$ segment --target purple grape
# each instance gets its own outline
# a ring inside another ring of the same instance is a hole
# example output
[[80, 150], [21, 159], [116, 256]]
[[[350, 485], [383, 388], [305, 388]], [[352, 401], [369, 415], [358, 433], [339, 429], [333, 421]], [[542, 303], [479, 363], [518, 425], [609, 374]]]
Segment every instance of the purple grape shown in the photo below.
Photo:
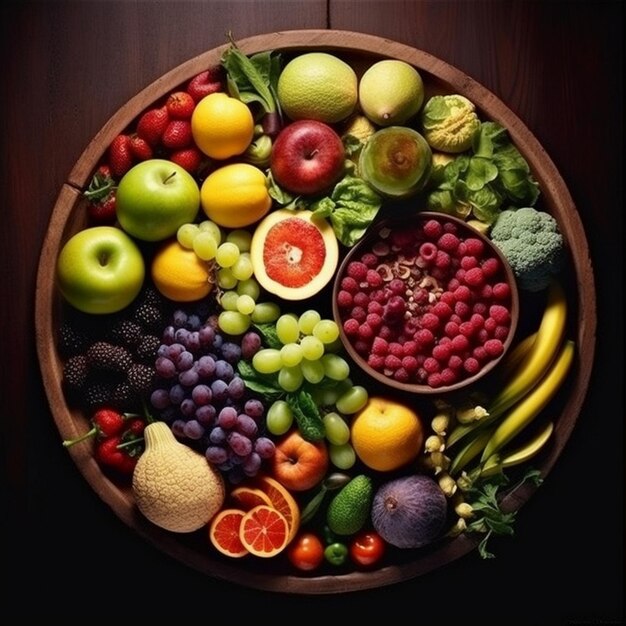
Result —
[[193, 366], [194, 360], [193, 354], [187, 350], [183, 350], [180, 354], [176, 360], [176, 365], [179, 371], [184, 371], [189, 369]]
[[216, 362], [215, 377], [227, 383], [233, 378], [234, 374], [234, 370], [231, 364], [225, 360], [221, 359]]
[[182, 414], [186, 417], [191, 417], [195, 414], [196, 410], [196, 406], [191, 398], [185, 398], [180, 405], [180, 410]]
[[225, 443], [227, 438], [227, 433], [221, 426], [215, 426], [211, 431], [209, 435], [209, 439], [212, 443], [217, 445], [221, 445]]
[[227, 406], [220, 410], [218, 415], [217, 420], [218, 425], [225, 429], [230, 430], [235, 426], [237, 422], [237, 418], [238, 414], [235, 408]]
[[222, 336], [216, 333], [215, 332], [214, 338], [212, 343], [213, 347], [217, 350], [220, 350], [224, 340]]
[[238, 414], [237, 419], [235, 427], [239, 433], [251, 438], [258, 433], [258, 427], [254, 419], [248, 415], [244, 414]]
[[228, 469], [222, 470], [223, 465], [221, 464], [226, 464], [228, 460], [228, 453], [226, 449], [220, 446], [208, 446], [205, 452], [205, 455], [208, 461], [213, 464], [220, 466], [220, 470], [224, 471], [228, 471], [230, 468], [230, 464]]
[[196, 420], [189, 420], [184, 427], [184, 433], [186, 437], [196, 440], [201, 438], [205, 432], [204, 426]]
[[184, 388], [179, 384], [175, 384], [170, 388], [169, 393], [170, 402], [173, 404], [178, 405], [184, 400], [186, 396], [186, 392]]
[[253, 477], [257, 475], [261, 467], [262, 461], [260, 455], [256, 452], [251, 452], [248, 456], [244, 461], [242, 465], [243, 472], [249, 477]]
[[175, 364], [168, 358], [164, 356], [161, 356], [156, 359], [155, 364], [155, 370], [158, 376], [165, 379], [172, 378], [176, 375], [177, 371]]
[[208, 355], [204, 355], [199, 358], [197, 362], [196, 367], [198, 373], [202, 379], [206, 380], [210, 379], [213, 375], [215, 371], [215, 361], [212, 357]]
[[240, 433], [235, 431], [230, 433], [228, 437], [228, 444], [232, 450], [238, 457], [245, 458], [252, 452], [253, 445], [250, 439]]
[[199, 381], [200, 377], [198, 372], [196, 368], [192, 367], [188, 369], [179, 373], [178, 379], [181, 384], [188, 387], [194, 387]]
[[261, 346], [261, 339], [259, 335], [255, 332], [249, 331], [242, 337], [241, 342], [241, 349], [242, 355], [244, 359], [250, 359], [260, 350]]
[[168, 357], [169, 353], [169, 345], [164, 343], [162, 343], [158, 348], [156, 353], [156, 357]]
[[211, 404], [206, 404], [197, 408], [195, 414], [197, 420], [203, 424], [207, 426], [211, 425], [216, 415], [216, 411], [215, 407]]
[[250, 399], [245, 402], [244, 410], [246, 414], [255, 419], [262, 417], [264, 413], [264, 407], [261, 401], [257, 399]]
[[273, 457], [275, 453], [275, 444], [270, 438], [261, 436], [257, 438], [254, 444], [254, 451], [263, 459], [268, 459]]
[[238, 376], [234, 376], [228, 384], [228, 393], [231, 399], [238, 399], [242, 398], [245, 392], [245, 385], [242, 379]]
[[165, 345], [171, 345], [175, 340], [175, 328], [170, 325], [165, 328], [162, 334], [162, 340]]
[[197, 353], [201, 347], [199, 335], [199, 331], [190, 332], [187, 341], [187, 349], [193, 353]]
[[226, 460], [223, 462], [218, 464], [218, 468], [221, 472], [226, 473], [230, 472], [231, 471], [233, 467], [233, 463], [228, 459], [228, 452], [225, 451], [226, 456]]
[[185, 348], [182, 344], [178, 343], [172, 343], [168, 349], [168, 357], [174, 361], [175, 361], [182, 352], [184, 352]]
[[152, 406], [158, 410], [164, 409], [170, 405], [169, 391], [165, 389], [160, 388], [154, 390], [151, 395], [150, 399]]
[[173, 312], [173, 323], [175, 327], [180, 328], [184, 327], [187, 323], [188, 317], [186, 312], [180, 309]]
[[171, 430], [175, 436], [181, 438], [185, 437], [184, 429], [186, 424], [185, 420], [179, 419], [173, 421], [171, 425]]
[[192, 314], [188, 316], [187, 323], [187, 327], [192, 331], [197, 331], [201, 328], [202, 324], [200, 317], [196, 314]]
[[221, 352], [222, 356], [227, 362], [231, 364], [235, 364], [241, 359], [242, 353], [241, 347], [233, 342], [228, 341], [223, 343], [221, 348]]
[[224, 380], [218, 379], [211, 382], [211, 389], [214, 401], [221, 402], [227, 399], [228, 393], [228, 384]]
[[215, 336], [215, 330], [210, 326], [206, 325], [199, 329], [199, 336], [200, 342], [202, 347], [211, 347], [213, 343]]
[[197, 384], [192, 390], [191, 397], [198, 407], [207, 404], [211, 401], [212, 397], [212, 393], [210, 387], [205, 384]]

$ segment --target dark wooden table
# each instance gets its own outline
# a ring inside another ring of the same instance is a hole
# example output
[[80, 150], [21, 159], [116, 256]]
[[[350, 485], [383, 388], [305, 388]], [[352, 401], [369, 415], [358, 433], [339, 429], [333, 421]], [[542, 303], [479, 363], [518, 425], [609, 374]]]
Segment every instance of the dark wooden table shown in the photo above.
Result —
[[[303, 614], [326, 620], [341, 606], [358, 615], [407, 616], [416, 623], [453, 623], [456, 619], [502, 624], [617, 623], [623, 612], [623, 328], [622, 324], [623, 14], [620, 1], [568, 2], [425, 0], [397, 2], [348, 0], [183, 2], [36, 2], [7, 0], [2, 6], [2, 115], [0, 183], [3, 226], [0, 230], [2, 315], [0, 326], [3, 540], [7, 545], [0, 559], [9, 586], [4, 585], [0, 614], [10, 613], [18, 589], [26, 600], [19, 610], [26, 617], [71, 617], [84, 605], [90, 608], [82, 617], [191, 616], [214, 622], [217, 614], [294, 623]], [[80, 475], [61, 444], [47, 404], [36, 357], [33, 315], [36, 270], [42, 243], [58, 191], [86, 144], [121, 105], [159, 76], [188, 59], [226, 42], [228, 30], [237, 38], [276, 31], [309, 28], [345, 29], [379, 35], [427, 51], [467, 73], [503, 100], [529, 127], [554, 161], [573, 196], [586, 231], [596, 274], [598, 301], [598, 348], [588, 396], [570, 441], [546, 483], [519, 512], [515, 538], [497, 542], [497, 559], [486, 562], [473, 553], [428, 575], [392, 587], [341, 597], [273, 597], [199, 575], [144, 543], [107, 509]]]

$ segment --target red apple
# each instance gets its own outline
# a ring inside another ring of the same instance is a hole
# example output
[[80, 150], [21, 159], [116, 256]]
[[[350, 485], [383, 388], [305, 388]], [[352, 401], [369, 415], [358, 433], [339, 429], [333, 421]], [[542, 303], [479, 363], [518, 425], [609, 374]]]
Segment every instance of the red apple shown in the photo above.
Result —
[[322, 122], [314, 120], [298, 120], [285, 127], [277, 136], [272, 149], [270, 165], [274, 180], [287, 191], [298, 194], [314, 195], [329, 189], [340, 177], [343, 171], [345, 159], [345, 151], [341, 139], [332, 127]]

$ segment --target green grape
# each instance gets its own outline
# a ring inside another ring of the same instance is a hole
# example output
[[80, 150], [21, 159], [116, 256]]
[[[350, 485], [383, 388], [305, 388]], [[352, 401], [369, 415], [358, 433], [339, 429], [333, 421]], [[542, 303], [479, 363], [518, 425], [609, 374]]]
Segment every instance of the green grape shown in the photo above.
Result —
[[253, 275], [253, 265], [249, 253], [243, 251], [230, 269], [237, 280], [249, 280]]
[[331, 412], [324, 415], [323, 420], [325, 431], [326, 439], [332, 444], [339, 446], [346, 444], [350, 438], [350, 428], [344, 419], [337, 412]]
[[223, 289], [231, 290], [236, 288], [238, 282], [236, 278], [234, 277], [230, 268], [220, 268], [217, 272], [217, 281], [219, 286]]
[[290, 367], [283, 366], [278, 373], [278, 383], [281, 388], [288, 392], [294, 392], [303, 384], [303, 376], [301, 368], [297, 365], [296, 366]]
[[328, 449], [330, 459], [332, 464], [339, 469], [344, 470], [350, 469], [356, 463], [356, 455], [351, 443], [346, 443], [342, 445], [329, 444]]
[[230, 335], [239, 335], [245, 333], [250, 326], [250, 317], [237, 311], [231, 311], [227, 310], [221, 312], [218, 317], [218, 325], [223, 332]]
[[321, 320], [313, 327], [312, 334], [325, 344], [332, 344], [339, 336], [339, 328], [334, 320], [326, 319]]
[[257, 323], [269, 323], [274, 322], [280, 317], [280, 309], [279, 305], [273, 302], [265, 302], [257, 303], [254, 310], [251, 315], [252, 322]]
[[231, 242], [225, 242], [220, 244], [216, 253], [215, 258], [220, 267], [225, 268], [231, 268], [240, 256], [239, 250], [235, 244]]
[[272, 348], [264, 348], [255, 353], [252, 359], [252, 366], [258, 373], [267, 374], [274, 373], [280, 370], [283, 366], [280, 350]]
[[369, 398], [367, 390], [362, 386], [357, 385], [350, 388], [340, 395], [335, 403], [338, 411], [345, 415], [349, 415], [359, 412], [367, 403]]
[[325, 347], [325, 353], [337, 353], [343, 350], [344, 346], [342, 342], [340, 337], [339, 337], [329, 344], [325, 344], [324, 349]]
[[304, 378], [310, 383], [315, 384], [321, 382], [324, 377], [324, 368], [320, 360], [312, 361], [304, 359], [300, 363]]
[[313, 310], [305, 310], [300, 316], [298, 321], [300, 330], [303, 334], [307, 335], [311, 335], [316, 324], [321, 320], [321, 316], [317, 311]]
[[229, 290], [222, 293], [220, 300], [220, 304], [222, 309], [230, 311], [237, 311], [237, 301], [240, 295], [235, 291]]
[[284, 365], [288, 367], [292, 367], [300, 364], [302, 360], [302, 347], [297, 343], [294, 342], [283, 345], [280, 351], [282, 360]]
[[294, 314], [282, 314], [276, 321], [276, 333], [279, 340], [282, 344], [294, 343], [298, 341], [300, 336], [299, 332], [298, 319]]
[[320, 340], [312, 335], [307, 335], [300, 340], [300, 344], [302, 347], [304, 358], [313, 361], [319, 360], [324, 354], [324, 345]]
[[350, 370], [348, 362], [340, 356], [336, 354], [329, 353], [321, 356], [321, 360], [324, 367], [325, 374], [327, 377], [337, 381], [343, 381], [349, 376]]
[[220, 227], [214, 222], [210, 220], [203, 220], [198, 226], [199, 230], [203, 232], [208, 232], [212, 235], [215, 240], [218, 247], [222, 241], [222, 233]]
[[207, 261], [214, 259], [218, 248], [214, 238], [210, 232], [199, 232], [198, 233], [193, 240], [193, 250], [200, 259]]
[[283, 400], [277, 400], [268, 409], [266, 417], [266, 426], [270, 434], [277, 436], [285, 434], [291, 427], [293, 423], [294, 417], [292, 410], [288, 403]]
[[194, 239], [197, 235], [199, 233], [199, 229], [197, 225], [192, 223], [185, 223], [178, 228], [176, 235], [178, 241], [180, 245], [188, 249], [193, 249], [193, 243]]
[[245, 295], [239, 295], [237, 298], [236, 307], [239, 312], [245, 315], [250, 315], [254, 311], [256, 304], [252, 297]]
[[238, 248], [240, 252], [249, 252], [251, 243], [252, 235], [248, 230], [242, 229], [235, 229], [228, 233], [226, 240], [228, 242], [234, 243]]
[[249, 295], [253, 300], [257, 301], [260, 295], [260, 286], [258, 282], [252, 277], [250, 278], [239, 281], [236, 288], [238, 294], [243, 295]]

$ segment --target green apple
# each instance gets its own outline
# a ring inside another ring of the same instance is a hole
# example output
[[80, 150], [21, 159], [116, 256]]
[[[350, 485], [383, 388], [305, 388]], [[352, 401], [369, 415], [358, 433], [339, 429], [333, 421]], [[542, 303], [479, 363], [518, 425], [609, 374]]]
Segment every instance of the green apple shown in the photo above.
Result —
[[185, 169], [171, 161], [164, 159], [149, 159], [134, 166], [120, 179], [116, 195], [116, 207], [117, 217], [122, 228], [132, 236], [145, 241], [161, 241], [175, 234], [180, 226], [189, 222], [193, 222], [197, 215], [200, 205], [200, 191], [195, 179]]
[[105, 314], [117, 312], [129, 305], [137, 296], [142, 287], [145, 274], [145, 263], [141, 252], [135, 241], [119, 228], [110, 226], [96, 226], [87, 228], [73, 235], [62, 247], [57, 260], [57, 283], [63, 297], [78, 310], [93, 314]]

